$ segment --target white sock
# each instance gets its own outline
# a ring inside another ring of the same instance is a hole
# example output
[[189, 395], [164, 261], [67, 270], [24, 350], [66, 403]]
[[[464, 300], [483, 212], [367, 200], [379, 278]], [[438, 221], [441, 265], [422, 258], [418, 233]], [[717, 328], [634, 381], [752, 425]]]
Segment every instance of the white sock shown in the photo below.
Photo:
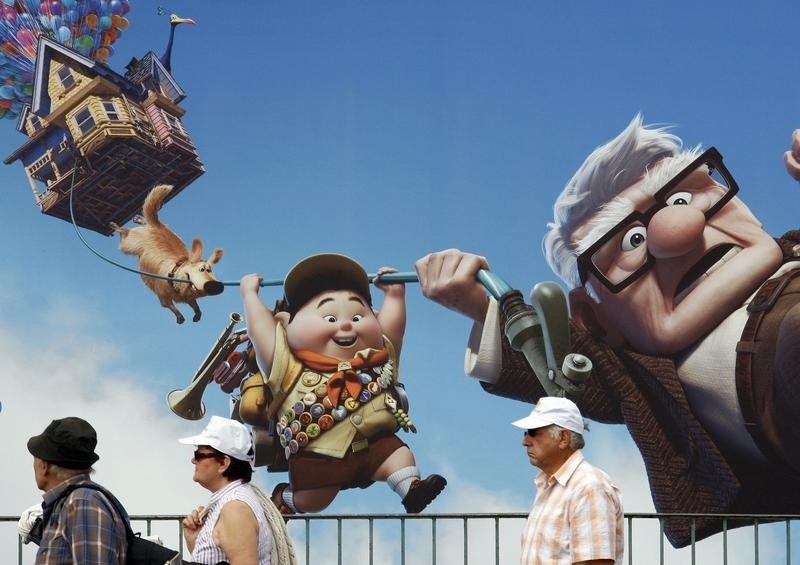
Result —
[[295, 513], [299, 513], [294, 504], [294, 493], [291, 487], [287, 486], [283, 491], [281, 495], [282, 501]]
[[387, 477], [386, 481], [390, 488], [399, 495], [401, 499], [405, 498], [413, 481], [420, 478], [420, 474], [418, 468], [415, 466], [407, 466], [396, 471]]

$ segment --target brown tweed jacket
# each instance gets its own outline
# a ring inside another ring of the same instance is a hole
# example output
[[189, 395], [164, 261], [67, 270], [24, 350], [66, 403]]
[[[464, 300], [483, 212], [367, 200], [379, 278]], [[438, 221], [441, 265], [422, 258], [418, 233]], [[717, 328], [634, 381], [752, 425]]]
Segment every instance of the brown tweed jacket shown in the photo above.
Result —
[[[780, 468], [753, 468], [722, 452], [692, 413], [678, 377], [673, 358], [645, 355], [623, 348], [613, 349], [591, 335], [583, 328], [571, 322], [572, 351], [584, 354], [592, 360], [594, 368], [583, 397], [577, 402], [584, 416], [600, 422], [625, 424], [643, 458], [656, 510], [661, 513], [711, 514], [720, 513], [795, 513], [800, 511], [800, 477]], [[503, 368], [499, 379], [495, 384], [481, 383], [485, 390], [494, 394], [534, 404], [544, 392], [524, 357], [511, 349], [503, 339]], [[665, 535], [674, 547], [683, 547], [692, 542], [692, 521], [679, 516], [665, 519]], [[699, 540], [722, 530], [722, 519], [704, 516], [695, 522], [695, 539]], [[800, 231], [794, 230], [777, 240], [787, 259], [797, 259]], [[746, 521], [728, 521], [727, 528], [748, 525]]]

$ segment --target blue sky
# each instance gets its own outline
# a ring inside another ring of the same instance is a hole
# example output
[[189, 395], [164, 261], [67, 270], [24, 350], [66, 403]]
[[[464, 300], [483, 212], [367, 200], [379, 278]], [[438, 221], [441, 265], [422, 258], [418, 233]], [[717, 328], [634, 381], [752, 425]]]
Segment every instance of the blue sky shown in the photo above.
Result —
[[[353, 255], [372, 273], [385, 264], [410, 272], [417, 257], [452, 246], [486, 255], [493, 270], [526, 294], [534, 283], [554, 279], [541, 254], [541, 240], [557, 194], [589, 151], [617, 134], [638, 111], [648, 123], [672, 124], [687, 145], [717, 146], [741, 188], [741, 197], [774, 235], [796, 227], [800, 188], [783, 170], [782, 156], [799, 121], [800, 82], [795, 81], [797, 4], [789, 1], [745, 2], [502, 2], [248, 2], [172, 1], [166, 7], [198, 24], [178, 27], [172, 59], [174, 76], [187, 93], [184, 122], [208, 171], [165, 207], [161, 217], [186, 240], [196, 235], [226, 251], [215, 272], [226, 282], [252, 272], [279, 279], [300, 257], [329, 250]], [[206, 492], [191, 483], [190, 450], [172, 441], [201, 427], [172, 416], [163, 399], [167, 391], [185, 386], [233, 311], [242, 311], [237, 287], [201, 301], [203, 321], [179, 326], [134, 275], [103, 262], [84, 247], [70, 224], [39, 214], [20, 163], [0, 168], [3, 254], [0, 301], [0, 428], [15, 462], [15, 492], [1, 498], [0, 515], [13, 515], [39, 500], [24, 442], [54, 418], [77, 414], [97, 424], [103, 449], [97, 479], [117, 490], [132, 513], [181, 513], [205, 500]], [[534, 494], [530, 465], [511, 422], [529, 411], [524, 404], [487, 395], [461, 372], [468, 321], [421, 298], [417, 285], [408, 285], [408, 323], [401, 367], [419, 434], [407, 438], [424, 473], [443, 473], [451, 484], [431, 511], [527, 511]], [[652, 510], [640, 459], [624, 427], [595, 425], [588, 437], [587, 456], [620, 481], [628, 512]], [[168, 23], [152, 1], [132, 1], [129, 29], [118, 39], [110, 65], [117, 70], [149, 49], [160, 55], [167, 41]], [[329, 510], [336, 512], [401, 512], [399, 500], [382, 484], [363, 492], [343, 492]], [[116, 239], [85, 232], [86, 239], [101, 252], [132, 267], [134, 261], [118, 252]], [[26, 140], [7, 120], [0, 122], [0, 151], [5, 157]], [[204, 394], [209, 413], [225, 415], [228, 397], [212, 384]], [[268, 488], [286, 476], [260, 473], [259, 481]], [[277, 288], [261, 290], [268, 305], [280, 295]]]

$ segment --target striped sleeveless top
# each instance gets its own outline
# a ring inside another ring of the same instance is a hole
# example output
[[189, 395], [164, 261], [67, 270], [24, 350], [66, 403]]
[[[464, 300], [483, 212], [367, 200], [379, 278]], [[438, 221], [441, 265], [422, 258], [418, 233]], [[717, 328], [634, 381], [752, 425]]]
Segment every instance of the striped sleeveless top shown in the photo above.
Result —
[[215, 526], [224, 505], [233, 500], [238, 500], [247, 504], [251, 509], [257, 520], [259, 529], [258, 540], [258, 565], [270, 565], [270, 560], [272, 540], [271, 533], [258, 497], [249, 484], [244, 483], [240, 480], [236, 480], [217, 492], [213, 493], [209, 502], [207, 516], [203, 526], [197, 538], [192, 556], [192, 561], [203, 564], [211, 565], [228, 560], [224, 551], [213, 543], [212, 534]]

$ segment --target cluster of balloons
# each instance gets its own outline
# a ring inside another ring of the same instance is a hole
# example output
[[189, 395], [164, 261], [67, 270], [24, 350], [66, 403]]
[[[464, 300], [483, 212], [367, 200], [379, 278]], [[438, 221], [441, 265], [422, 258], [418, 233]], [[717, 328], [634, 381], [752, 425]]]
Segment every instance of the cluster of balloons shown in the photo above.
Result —
[[130, 23], [126, 17], [131, 8], [129, 0], [0, 0], [0, 118], [15, 119], [25, 103], [29, 103], [32, 95], [34, 67], [38, 37], [44, 35], [84, 55], [105, 63], [114, 52], [113, 45]]

